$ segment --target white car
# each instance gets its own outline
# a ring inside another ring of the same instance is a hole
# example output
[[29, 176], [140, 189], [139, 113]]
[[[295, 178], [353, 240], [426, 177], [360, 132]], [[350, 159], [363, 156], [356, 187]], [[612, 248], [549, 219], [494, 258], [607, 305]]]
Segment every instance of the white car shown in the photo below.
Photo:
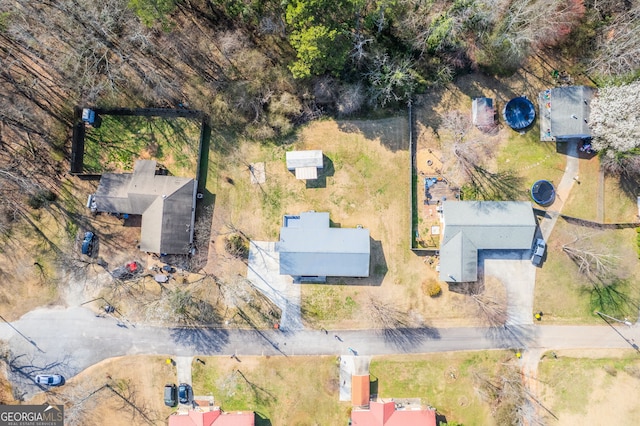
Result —
[[541, 264], [546, 248], [546, 244], [544, 240], [540, 238], [538, 238], [533, 249], [533, 253], [531, 261], [532, 261], [533, 265], [538, 266]]
[[37, 375], [35, 379], [36, 383], [42, 385], [52, 386], [56, 386], [62, 384], [63, 380], [62, 376], [57, 374], [44, 374], [42, 375]]

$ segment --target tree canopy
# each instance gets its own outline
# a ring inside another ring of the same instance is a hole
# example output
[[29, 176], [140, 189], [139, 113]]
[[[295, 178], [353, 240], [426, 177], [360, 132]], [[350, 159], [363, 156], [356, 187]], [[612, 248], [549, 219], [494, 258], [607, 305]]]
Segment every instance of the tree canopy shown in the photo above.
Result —
[[[599, 90], [598, 96], [592, 101], [589, 122], [593, 137], [593, 148], [601, 152], [604, 167], [611, 172], [631, 172], [638, 160], [640, 153], [640, 81], [636, 81], [626, 85], [605, 87]], [[639, 167], [636, 172], [640, 171]]]

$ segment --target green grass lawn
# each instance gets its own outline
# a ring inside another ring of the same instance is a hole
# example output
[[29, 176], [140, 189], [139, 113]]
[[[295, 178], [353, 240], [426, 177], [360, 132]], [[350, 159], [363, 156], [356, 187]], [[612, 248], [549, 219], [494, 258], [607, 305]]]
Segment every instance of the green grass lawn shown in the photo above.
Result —
[[[194, 362], [192, 366], [194, 395], [213, 395], [216, 403], [225, 411], [248, 410], [257, 412], [257, 425], [332, 425], [347, 424], [351, 404], [339, 402], [338, 366], [336, 357], [241, 357], [242, 362], [218, 357], [203, 358], [207, 365]], [[268, 419], [270, 423], [259, 419]]]
[[[224, 411], [242, 410], [252, 410], [275, 425], [338, 425], [347, 423], [350, 409], [349, 402], [339, 402], [338, 362], [336, 357], [241, 357], [241, 363], [226, 357], [202, 357], [206, 364], [192, 363], [194, 395], [212, 395]], [[491, 416], [490, 407], [478, 397], [472, 375], [472, 371], [494, 372], [503, 363], [513, 359], [514, 353], [503, 351], [487, 351], [409, 356], [405, 355], [376, 357], [372, 360], [370, 369], [373, 393], [377, 385], [378, 396], [382, 398], [420, 398], [424, 404], [433, 406], [450, 421], [456, 421], [466, 425], [476, 424], [489, 425], [495, 424]]]
[[[560, 424], [625, 424], [637, 424], [640, 420], [640, 412], [638, 408], [636, 391], [640, 385], [640, 362], [635, 351], [629, 350], [623, 352], [620, 358], [577, 358], [560, 356], [555, 360], [548, 352], [539, 365], [538, 378], [542, 388], [541, 398], [546, 407], [557, 416]], [[591, 410], [602, 411], [604, 406], [610, 414], [603, 413], [605, 419], [595, 418]]]
[[598, 204], [599, 182], [599, 164], [597, 156], [588, 160], [581, 159], [579, 165], [579, 184], [574, 184], [570, 194], [563, 207], [562, 213], [566, 215], [592, 221], [598, 221]]
[[471, 372], [483, 370], [493, 373], [500, 363], [515, 357], [511, 352], [497, 351], [484, 351], [482, 352], [467, 352], [410, 356], [399, 356], [377, 357], [372, 360], [370, 368], [371, 380], [378, 380], [378, 395], [384, 398], [406, 398], [417, 397], [422, 398], [423, 403], [434, 407], [450, 421], [455, 421], [467, 425], [494, 425], [489, 405], [479, 398]]
[[498, 170], [512, 172], [521, 179], [518, 191], [522, 194], [520, 200], [531, 200], [529, 191], [534, 182], [540, 179], [546, 179], [557, 185], [562, 177], [566, 162], [565, 155], [556, 151], [556, 145], [552, 142], [540, 142], [538, 125], [536, 124], [523, 135], [511, 130], [508, 139], [501, 147], [497, 157]]
[[[534, 300], [534, 309], [545, 311], [545, 322], [550, 321], [564, 323], [598, 323], [602, 321], [592, 313], [596, 310], [634, 319], [638, 316], [634, 301], [640, 299], [640, 287], [637, 280], [639, 265], [636, 252], [636, 233], [634, 228], [600, 230], [574, 225], [559, 218], [549, 240], [547, 257], [541, 268], [537, 270]], [[600, 298], [584, 275], [578, 272], [578, 267], [561, 248], [564, 244], [573, 244], [595, 251], [615, 256], [614, 273], [622, 278], [620, 283], [613, 288], [624, 295], [631, 303], [626, 303], [614, 293], [611, 301], [607, 298]], [[582, 243], [572, 243], [576, 238], [582, 239]]]
[[99, 173], [107, 171], [131, 171], [136, 159], [154, 159], [167, 168], [173, 175], [189, 177], [194, 176], [197, 164], [201, 122], [195, 119], [133, 116], [119, 116], [103, 115], [100, 128], [87, 128], [85, 140], [84, 168], [86, 173]]

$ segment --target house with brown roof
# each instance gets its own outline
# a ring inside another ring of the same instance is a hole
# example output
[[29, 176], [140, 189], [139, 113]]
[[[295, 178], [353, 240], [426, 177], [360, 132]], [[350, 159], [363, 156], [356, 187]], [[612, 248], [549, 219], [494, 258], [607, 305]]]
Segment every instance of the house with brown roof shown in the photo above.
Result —
[[135, 164], [133, 173], [107, 173], [102, 175], [99, 185], [93, 197], [96, 210], [100, 212], [134, 215], [141, 215], [141, 228], [140, 251], [164, 254], [187, 254], [192, 249], [197, 192], [197, 181], [191, 178], [170, 176], [156, 172], [156, 160], [138, 160]]
[[392, 400], [380, 400], [376, 401], [371, 401], [369, 408], [360, 408], [354, 407], [351, 413], [351, 426], [436, 426], [436, 413], [435, 409], [422, 407], [418, 404], [410, 404], [395, 402]]
[[217, 406], [213, 406], [212, 401], [198, 400], [194, 400], [194, 408], [190, 409], [186, 412], [180, 411], [169, 416], [168, 421], [168, 426], [255, 426], [255, 416], [254, 412], [248, 411], [224, 412]]

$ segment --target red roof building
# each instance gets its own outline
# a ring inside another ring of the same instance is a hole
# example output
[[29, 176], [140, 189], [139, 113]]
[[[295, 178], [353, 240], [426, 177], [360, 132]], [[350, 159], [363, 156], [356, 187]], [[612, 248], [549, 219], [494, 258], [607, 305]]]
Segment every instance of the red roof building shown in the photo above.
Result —
[[208, 402], [204, 401], [196, 401], [196, 407], [183, 414], [179, 412], [169, 416], [168, 426], [255, 426], [255, 413], [250, 411], [228, 412], [224, 412], [218, 407], [207, 406]]
[[370, 409], [362, 409], [354, 408], [351, 413], [351, 426], [436, 426], [436, 413], [434, 409], [418, 407], [397, 406], [395, 402], [391, 401], [387, 402], [375, 401], [370, 401]]
[[353, 375], [352, 378], [351, 392], [352, 398], [352, 405], [356, 407], [361, 407], [365, 408], [369, 406], [370, 396], [370, 377], [367, 373], [367, 375]]

